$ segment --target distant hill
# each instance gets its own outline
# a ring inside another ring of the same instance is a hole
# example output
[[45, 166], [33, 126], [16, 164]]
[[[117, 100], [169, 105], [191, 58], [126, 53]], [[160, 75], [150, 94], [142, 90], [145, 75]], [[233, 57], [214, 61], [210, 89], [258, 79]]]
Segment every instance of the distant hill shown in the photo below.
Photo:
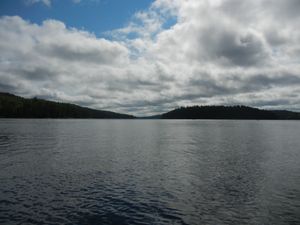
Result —
[[274, 111], [270, 111], [273, 112], [279, 119], [286, 120], [299, 120], [300, 118], [300, 113], [284, 110], [272, 110]]
[[81, 107], [77, 105], [65, 103], [61, 103], [34, 98], [32, 99], [28, 99], [11, 94], [7, 93], [0, 93], [0, 118], [99, 118], [112, 119], [116, 118], [125, 119], [131, 119], [135, 117], [125, 114], [121, 114], [108, 111], [97, 110], [84, 107]]
[[300, 113], [293, 112], [287, 111], [281, 111], [263, 110], [255, 108], [244, 106], [193, 106], [191, 107], [181, 107], [161, 115], [161, 119], [239, 119], [256, 120], [254, 119], [263, 120], [285, 120], [289, 119], [290, 120], [294, 119], [299, 120], [300, 118]]
[[[54, 102], [36, 98], [28, 99], [8, 93], [0, 93], [0, 118], [88, 118], [111, 119], [130, 119], [137, 118], [131, 115], [123, 114], [107, 111], [97, 110], [79, 106], [74, 104]], [[146, 117], [138, 117], [141, 119], [232, 119], [263, 120], [300, 120], [300, 113], [283, 110], [265, 110], [244, 106], [193, 106], [191, 107], [182, 107], [163, 114]]]

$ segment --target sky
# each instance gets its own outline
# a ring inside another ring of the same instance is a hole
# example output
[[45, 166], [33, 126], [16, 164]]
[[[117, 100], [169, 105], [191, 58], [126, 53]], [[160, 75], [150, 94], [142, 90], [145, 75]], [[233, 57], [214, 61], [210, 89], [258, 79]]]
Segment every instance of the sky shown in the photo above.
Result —
[[245, 105], [267, 109], [285, 109], [300, 112], [300, 0], [292, 0], [141, 0], [0, 0], [0, 92], [8, 92], [25, 97], [37, 97], [57, 101], [68, 102], [88, 107], [138, 115], [151, 115], [165, 112], [180, 106], [199, 105]]

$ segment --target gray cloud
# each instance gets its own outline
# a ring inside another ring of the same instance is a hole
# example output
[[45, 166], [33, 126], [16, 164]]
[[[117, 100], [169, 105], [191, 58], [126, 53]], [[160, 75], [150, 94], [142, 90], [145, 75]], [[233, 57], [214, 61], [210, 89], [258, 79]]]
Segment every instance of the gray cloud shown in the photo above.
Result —
[[215, 59], [222, 62], [239, 66], [253, 66], [260, 65], [265, 63], [268, 57], [267, 51], [265, 49], [261, 40], [256, 36], [252, 33], [240, 34], [235, 31], [236, 30], [225, 29], [222, 27], [217, 27], [219, 28], [209, 26], [211, 27], [201, 30], [199, 41], [203, 47], [200, 51], [202, 50], [205, 55], [211, 59]]
[[[27, 97], [39, 96], [49, 99], [70, 102], [95, 108], [134, 113], [138, 115], [153, 114], [165, 111], [181, 105], [206, 104], [243, 104], [269, 108], [300, 109], [300, 63], [300, 38], [298, 9], [300, 2], [295, 0], [285, 1], [281, 0], [275, 1], [264, 0], [254, 1], [222, 0], [201, 1], [197, 0], [156, 0], [148, 10], [137, 13], [126, 27], [110, 32], [113, 36], [111, 40], [96, 37], [89, 32], [66, 27], [61, 21], [47, 20], [40, 25], [28, 22], [19, 17], [0, 17], [0, 91], [8, 91]], [[176, 23], [170, 27], [163, 29], [168, 16], [175, 17]]]
[[59, 42], [47, 44], [48, 45], [40, 44], [36, 47], [41, 53], [49, 56], [50, 57], [58, 58], [63, 60], [72, 61], [83, 61], [88, 63], [107, 64], [112, 64], [119, 60], [125, 60], [127, 56], [127, 52], [126, 48], [118, 44], [114, 44], [104, 40], [93, 41], [96, 43], [85, 46], [86, 42], [80, 43], [74, 43], [70, 42], [64, 43]]
[[5, 84], [1, 83], [0, 84], [0, 90], [3, 92], [10, 92], [15, 90], [15, 87], [12, 85], [4, 83]]
[[300, 7], [300, 2], [297, 0], [286, 0], [288, 1], [281, 0], [277, 1], [265, 0], [266, 1], [262, 1], [262, 3], [263, 7], [267, 7], [267, 8], [272, 15], [273, 13], [273, 16], [278, 18], [278, 15], [280, 16], [279, 18], [281, 21], [285, 20], [285, 22], [293, 19], [297, 19], [300, 17], [299, 13]]

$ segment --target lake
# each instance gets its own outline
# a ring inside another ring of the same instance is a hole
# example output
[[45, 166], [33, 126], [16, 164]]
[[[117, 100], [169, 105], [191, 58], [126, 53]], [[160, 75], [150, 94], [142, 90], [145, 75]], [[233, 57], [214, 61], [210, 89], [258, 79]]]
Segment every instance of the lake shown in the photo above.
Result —
[[0, 119], [0, 224], [76, 224], [80, 225], [107, 224], [178, 224], [232, 225], [251, 224], [260, 225], [265, 224], [275, 225], [300, 224], [300, 121], [254, 121], [198, 120], [78, 120]]

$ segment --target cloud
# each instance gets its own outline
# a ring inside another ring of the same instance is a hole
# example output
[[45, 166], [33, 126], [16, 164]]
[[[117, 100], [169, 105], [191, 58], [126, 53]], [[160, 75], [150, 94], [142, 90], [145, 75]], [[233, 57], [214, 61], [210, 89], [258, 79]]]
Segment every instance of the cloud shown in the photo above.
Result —
[[220, 63], [225, 65], [240, 66], [256, 66], [262, 64], [266, 61], [268, 57], [268, 53], [263, 41], [255, 32], [247, 31], [247, 30], [239, 32], [238, 28], [226, 28], [226, 26], [219, 26], [212, 24], [199, 31], [199, 36], [196, 42], [201, 46], [197, 46], [196, 50], [193, 50], [194, 57], [198, 56], [200, 61], [204, 59], [213, 60]]
[[26, 21], [19, 17], [1, 17], [0, 22], [0, 89], [29, 97], [40, 96], [48, 99], [71, 102], [91, 107], [143, 115], [163, 112], [182, 105], [207, 104], [242, 104], [267, 108], [300, 110], [300, 37], [298, 26], [300, 18], [295, 12], [299, 5], [297, 0], [286, 1], [280, 0], [275, 2], [267, 0], [249, 1], [227, 0], [155, 0], [148, 10], [135, 13], [127, 25], [119, 29], [107, 32], [111, 37], [107, 39], [97, 37], [89, 32], [68, 27], [64, 23], [54, 20], [46, 20], [40, 25]]
[[[114, 63], [119, 60], [126, 60], [128, 53], [127, 49], [123, 45], [116, 42], [108, 41], [104, 39], [98, 39], [94, 36], [92, 34], [74, 29], [69, 30], [61, 23], [56, 21], [48, 20], [43, 23], [42, 28], [45, 32], [44, 34], [38, 35], [38, 39], [36, 41], [35, 46], [38, 52], [41, 54], [67, 61], [83, 61], [91, 63], [104, 64], [110, 64]], [[57, 37], [55, 38], [50, 35], [54, 35]]]
[[[51, 7], [52, 6], [52, 2], [54, 1], [51, 0], [24, 0], [25, 2], [25, 4], [29, 5], [38, 4], [36, 3], [41, 3], [48, 7]], [[82, 0], [69, 0], [73, 3], [76, 4], [82, 3], [84, 1]], [[100, 2], [100, 0], [89, 0], [91, 2], [96, 3]], [[83, 0], [86, 1], [87, 1], [87, 0]]]
[[26, 4], [30, 5], [38, 3], [41, 3], [47, 6], [47, 7], [51, 7], [51, 5], [52, 1], [50, 0], [26, 0]]

